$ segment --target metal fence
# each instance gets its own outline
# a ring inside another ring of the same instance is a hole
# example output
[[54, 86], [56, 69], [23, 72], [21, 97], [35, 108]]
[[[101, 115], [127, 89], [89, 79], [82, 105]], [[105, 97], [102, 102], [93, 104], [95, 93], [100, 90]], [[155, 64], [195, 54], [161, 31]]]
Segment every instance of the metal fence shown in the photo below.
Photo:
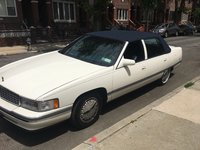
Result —
[[26, 44], [26, 42], [27, 38], [31, 37], [31, 35], [30, 30], [0, 30], [0, 46], [9, 46], [22, 44]]

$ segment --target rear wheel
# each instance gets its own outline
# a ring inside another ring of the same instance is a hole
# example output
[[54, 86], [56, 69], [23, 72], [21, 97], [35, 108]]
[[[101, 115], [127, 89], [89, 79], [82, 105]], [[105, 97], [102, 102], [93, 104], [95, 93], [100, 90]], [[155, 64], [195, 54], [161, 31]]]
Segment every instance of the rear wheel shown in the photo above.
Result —
[[80, 129], [85, 128], [91, 125], [97, 121], [99, 117], [99, 114], [101, 109], [102, 103], [98, 94], [94, 92], [95, 93], [92, 93], [86, 94], [80, 97], [79, 97], [74, 105], [71, 117], [72, 124], [77, 128]]
[[170, 77], [171, 73], [171, 69], [170, 68], [165, 70], [164, 70], [163, 74], [160, 80], [159, 81], [160, 84], [163, 85], [167, 83]]
[[164, 35], [166, 39], [168, 36], [168, 32], [164, 32], [166, 33]]

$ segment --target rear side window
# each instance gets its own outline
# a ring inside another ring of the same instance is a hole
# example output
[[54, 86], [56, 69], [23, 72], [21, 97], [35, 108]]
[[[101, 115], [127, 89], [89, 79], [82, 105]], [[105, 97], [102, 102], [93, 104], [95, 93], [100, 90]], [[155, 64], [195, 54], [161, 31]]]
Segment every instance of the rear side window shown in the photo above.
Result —
[[152, 58], [160, 55], [165, 54], [165, 51], [160, 41], [161, 40], [159, 40], [155, 38], [151, 38], [153, 39], [148, 39], [144, 40], [147, 50], [147, 52], [148, 58]]
[[126, 49], [124, 53], [124, 58], [128, 59], [132, 59], [136, 61], [134, 62], [139, 62], [144, 60], [145, 58], [143, 46], [141, 41], [134, 41], [136, 42], [129, 43], [129, 44]]

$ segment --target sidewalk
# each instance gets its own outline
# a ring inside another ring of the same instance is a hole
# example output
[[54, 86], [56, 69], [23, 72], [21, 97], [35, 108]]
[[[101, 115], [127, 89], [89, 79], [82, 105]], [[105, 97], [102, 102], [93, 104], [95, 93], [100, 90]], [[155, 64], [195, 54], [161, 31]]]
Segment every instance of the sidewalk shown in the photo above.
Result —
[[27, 45], [17, 46], [4, 47], [0, 47], [0, 55], [6, 55], [17, 54], [29, 52], [34, 52], [47, 51], [51, 51], [55, 50], [60, 49], [66, 46], [69, 41], [65, 41], [67, 42], [63, 42], [49, 43], [51, 42], [47, 43], [33, 44], [28, 48], [28, 46]]
[[195, 84], [186, 88], [182, 86], [158, 100], [147, 106], [141, 110], [131, 115], [117, 123], [111, 127], [92, 137], [73, 149], [74, 150], [173, 150], [200, 150], [200, 77], [199, 77], [190, 82]]

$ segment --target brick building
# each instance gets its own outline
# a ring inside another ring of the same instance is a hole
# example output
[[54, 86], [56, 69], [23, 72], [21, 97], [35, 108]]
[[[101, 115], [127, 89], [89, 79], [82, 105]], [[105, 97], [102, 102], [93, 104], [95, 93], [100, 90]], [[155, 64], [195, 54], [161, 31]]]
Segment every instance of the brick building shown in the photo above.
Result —
[[0, 3], [0, 46], [5, 45], [11, 45], [21, 43], [26, 38], [29, 36], [30, 36], [30, 32], [26, 30], [20, 30], [22, 29], [21, 27], [23, 18], [22, 16], [21, 1], [19, 0], [1, 0]]
[[[166, 16], [165, 21], [168, 22], [172, 22], [174, 21], [175, 5], [175, 0], [166, 0], [165, 3], [166, 1], [166, 6], [165, 10], [166, 12]], [[191, 16], [192, 8], [193, 3], [192, 0], [185, 0], [185, 5], [184, 3], [186, 11], [186, 12], [181, 14], [180, 22], [184, 22], [190, 20]], [[182, 2], [178, 1], [178, 7], [180, 7], [180, 3]]]
[[[158, 7], [153, 10], [150, 11], [150, 16], [148, 21], [153, 24], [156, 24], [164, 22], [172, 22], [174, 21], [175, 9], [175, 0], [160, 0], [158, 6]], [[141, 22], [146, 22], [147, 20], [147, 16], [143, 8], [140, 0], [132, 0], [132, 10], [134, 10], [133, 13], [134, 18], [131, 19], [134, 20]], [[185, 0], [185, 8], [186, 12], [181, 14], [181, 22], [190, 20], [191, 16], [192, 6], [193, 3], [192, 0]], [[177, 6], [179, 9], [181, 1], [178, 1], [178, 6]]]
[[0, 3], [0, 46], [6, 45], [25, 44], [27, 38], [30, 37], [33, 43], [38, 41], [42, 41], [59, 38], [63, 38], [72, 34], [73, 33], [77, 32], [79, 19], [79, 9], [75, 1], [76, 0], [1, 0]]
[[[154, 25], [165, 22], [172, 22], [174, 21], [175, 9], [175, 0], [161, 0], [158, 2], [158, 6], [154, 9], [149, 9], [149, 15], [147, 15], [147, 13], [144, 9], [140, 0], [111, 0], [107, 10], [108, 14], [108, 18], [112, 25], [116, 26], [115, 25], [132, 27], [136, 28], [142, 24], [146, 24], [146, 22], [149, 22], [149, 24]], [[182, 22], [190, 20], [191, 16], [192, 4], [192, 0], [185, 0], [185, 7], [187, 11], [187, 13], [182, 13], [181, 15], [180, 22]], [[176, 7], [180, 7], [180, 1], [178, 1], [178, 6]]]
[[[83, 33], [89, 31], [93, 30], [95, 24], [92, 25], [92, 18], [80, 4], [81, 0], [0, 0], [0, 46], [8, 45], [25, 44], [28, 37], [32, 40], [32, 43], [37, 42], [52, 41]], [[105, 12], [107, 17], [102, 17], [101, 22], [105, 19], [104, 27], [108, 24], [125, 28], [135, 28], [142, 23], [144, 23], [147, 21], [146, 15], [139, 0], [110, 0], [110, 1]], [[173, 17], [175, 9], [175, 0], [161, 0], [161, 6], [150, 12], [150, 20], [148, 20], [150, 23], [154, 24], [173, 21]], [[191, 10], [192, 6], [191, 0], [187, 0], [185, 5], [188, 10]], [[182, 14], [182, 20], [188, 20], [190, 17], [190, 11], [186, 14]], [[96, 0], [87, 0], [92, 7], [95, 4]]]
[[108, 8], [108, 17], [110, 22], [112, 22], [112, 24], [124, 27], [126, 27], [130, 26], [132, 22], [131, 21], [131, 0], [111, 0], [109, 5]]

